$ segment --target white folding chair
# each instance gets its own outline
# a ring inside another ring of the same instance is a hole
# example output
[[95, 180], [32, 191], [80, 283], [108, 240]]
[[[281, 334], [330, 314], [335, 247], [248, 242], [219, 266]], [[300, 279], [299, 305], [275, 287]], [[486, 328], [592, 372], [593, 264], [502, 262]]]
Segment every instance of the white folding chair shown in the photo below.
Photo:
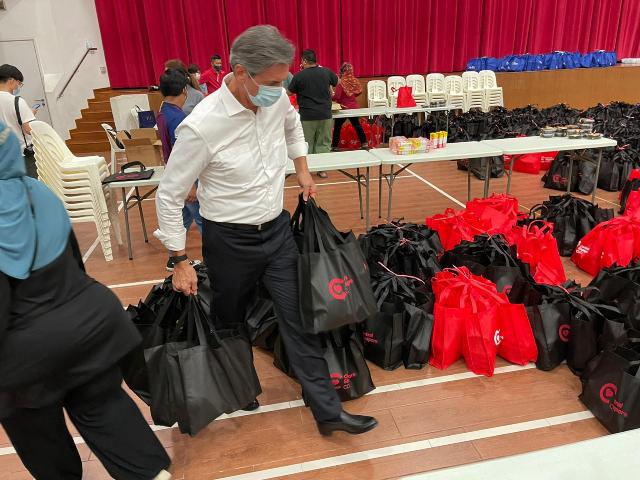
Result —
[[396, 107], [398, 94], [400, 88], [406, 86], [406, 78], [399, 76], [392, 76], [387, 78], [388, 97], [389, 95], [390, 103], [391, 107]]
[[460, 109], [464, 111], [466, 110], [465, 96], [463, 90], [463, 84], [462, 77], [455, 75], [445, 76], [445, 92], [447, 96], [447, 104], [453, 109]]
[[72, 223], [91, 222], [95, 223], [106, 261], [113, 260], [110, 233], [110, 228], [113, 227], [117, 242], [122, 245], [122, 240], [115, 199], [107, 186], [102, 185], [102, 181], [110, 172], [103, 157], [77, 157], [72, 154], [64, 142], [49, 124], [39, 121], [34, 121], [30, 123], [37, 166], [40, 180], [48, 186], [60, 199], [64, 204]]
[[444, 75], [439, 73], [431, 73], [426, 76], [426, 89], [429, 103], [438, 102], [446, 102], [445, 84], [444, 79], [445, 81]]
[[387, 87], [384, 81], [380, 80], [372, 80], [367, 83], [367, 87], [368, 105], [369, 108], [380, 107], [387, 107], [389, 104], [387, 96]]
[[110, 146], [111, 150], [111, 158], [110, 169], [112, 174], [116, 172], [117, 168], [117, 153], [125, 153], [125, 147], [119, 147], [116, 141], [116, 132], [109, 124], [103, 123], [101, 125], [105, 132], [109, 141]]
[[425, 82], [425, 78], [421, 75], [412, 74], [406, 77], [406, 85], [412, 87], [412, 95], [417, 104], [423, 104], [427, 103], [428, 99]]
[[497, 80], [494, 71], [488, 70], [483, 70], [479, 72], [480, 85], [484, 92], [484, 110], [489, 111], [491, 107], [497, 106], [504, 107], [503, 94], [503, 89], [497, 85]]
[[462, 75], [463, 86], [466, 102], [466, 111], [468, 111], [472, 108], [479, 108], [483, 111], [485, 111], [484, 95], [484, 91], [480, 86], [480, 80], [478, 72], [472, 71], [465, 71]]

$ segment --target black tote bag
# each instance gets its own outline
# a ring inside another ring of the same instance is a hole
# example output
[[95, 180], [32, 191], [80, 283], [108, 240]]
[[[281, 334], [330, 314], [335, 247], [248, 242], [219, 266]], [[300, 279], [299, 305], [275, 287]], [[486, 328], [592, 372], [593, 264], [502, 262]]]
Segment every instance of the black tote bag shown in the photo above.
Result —
[[404, 332], [404, 305], [401, 299], [389, 302], [385, 302], [380, 306], [380, 310], [365, 321], [363, 327], [364, 356], [373, 363], [386, 370], [394, 370], [403, 364]]
[[249, 339], [252, 345], [270, 351], [274, 350], [276, 339], [279, 333], [277, 318], [275, 314], [273, 302], [270, 300], [256, 295], [248, 309], [246, 315], [246, 324], [249, 335]]
[[304, 329], [309, 332], [318, 333], [333, 330], [345, 325], [359, 323], [375, 313], [377, 309], [370, 282], [369, 270], [358, 243], [352, 232], [340, 233], [332, 224], [327, 214], [311, 199], [297, 209], [292, 220], [294, 231], [302, 231], [303, 235], [302, 250], [298, 259], [298, 275], [301, 319]]
[[589, 366], [588, 376], [584, 379], [582, 392], [579, 398], [609, 432], [616, 433], [633, 429], [640, 427], [640, 372], [638, 368], [640, 357], [636, 351], [622, 346], [613, 351], [608, 350], [601, 353]]
[[403, 354], [403, 362], [406, 369], [421, 369], [428, 363], [430, 352], [430, 347], [434, 321], [433, 310], [433, 297], [430, 302], [419, 307], [406, 303], [404, 305], [405, 310], [404, 315], [404, 331]]
[[177, 420], [181, 432], [194, 435], [223, 413], [228, 414], [241, 409], [255, 399], [261, 392], [259, 381], [253, 365], [251, 346], [244, 336], [237, 332], [213, 331], [210, 326], [209, 316], [197, 297], [189, 297], [184, 314], [179, 320], [182, 325], [181, 334], [185, 332], [184, 340], [179, 339], [145, 350], [145, 354], [152, 396], [151, 414], [156, 424], [170, 426]]
[[347, 326], [334, 331], [323, 334], [325, 347], [324, 357], [327, 363], [332, 384], [342, 402], [356, 399], [361, 397], [375, 388], [364, 356], [362, 342], [354, 328]]

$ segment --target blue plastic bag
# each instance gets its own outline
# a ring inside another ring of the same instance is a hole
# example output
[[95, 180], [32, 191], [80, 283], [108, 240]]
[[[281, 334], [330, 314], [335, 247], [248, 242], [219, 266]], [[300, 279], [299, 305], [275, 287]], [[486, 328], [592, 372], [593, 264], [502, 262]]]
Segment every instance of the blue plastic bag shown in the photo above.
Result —
[[525, 70], [530, 71], [537, 71], [545, 69], [544, 55], [532, 54], [527, 56]]

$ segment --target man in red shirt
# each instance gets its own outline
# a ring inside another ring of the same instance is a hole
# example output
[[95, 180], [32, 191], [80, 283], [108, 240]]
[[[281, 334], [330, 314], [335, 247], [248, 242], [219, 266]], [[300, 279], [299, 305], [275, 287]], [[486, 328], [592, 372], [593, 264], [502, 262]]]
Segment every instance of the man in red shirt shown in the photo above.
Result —
[[199, 82], [207, 86], [207, 95], [212, 93], [220, 88], [224, 77], [226, 74], [222, 67], [222, 60], [220, 55], [214, 54], [211, 58], [211, 68], [202, 73]]

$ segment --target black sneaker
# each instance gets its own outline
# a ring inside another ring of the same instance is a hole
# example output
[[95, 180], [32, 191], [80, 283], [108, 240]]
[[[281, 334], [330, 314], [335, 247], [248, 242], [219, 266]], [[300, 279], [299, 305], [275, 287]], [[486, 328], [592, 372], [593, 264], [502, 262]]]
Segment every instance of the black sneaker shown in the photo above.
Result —
[[[170, 256], [169, 258], [166, 265], [166, 270], [170, 272], [174, 272], [174, 264]], [[192, 267], [194, 267], [203, 263], [199, 260], [190, 260], [189, 263]]]

